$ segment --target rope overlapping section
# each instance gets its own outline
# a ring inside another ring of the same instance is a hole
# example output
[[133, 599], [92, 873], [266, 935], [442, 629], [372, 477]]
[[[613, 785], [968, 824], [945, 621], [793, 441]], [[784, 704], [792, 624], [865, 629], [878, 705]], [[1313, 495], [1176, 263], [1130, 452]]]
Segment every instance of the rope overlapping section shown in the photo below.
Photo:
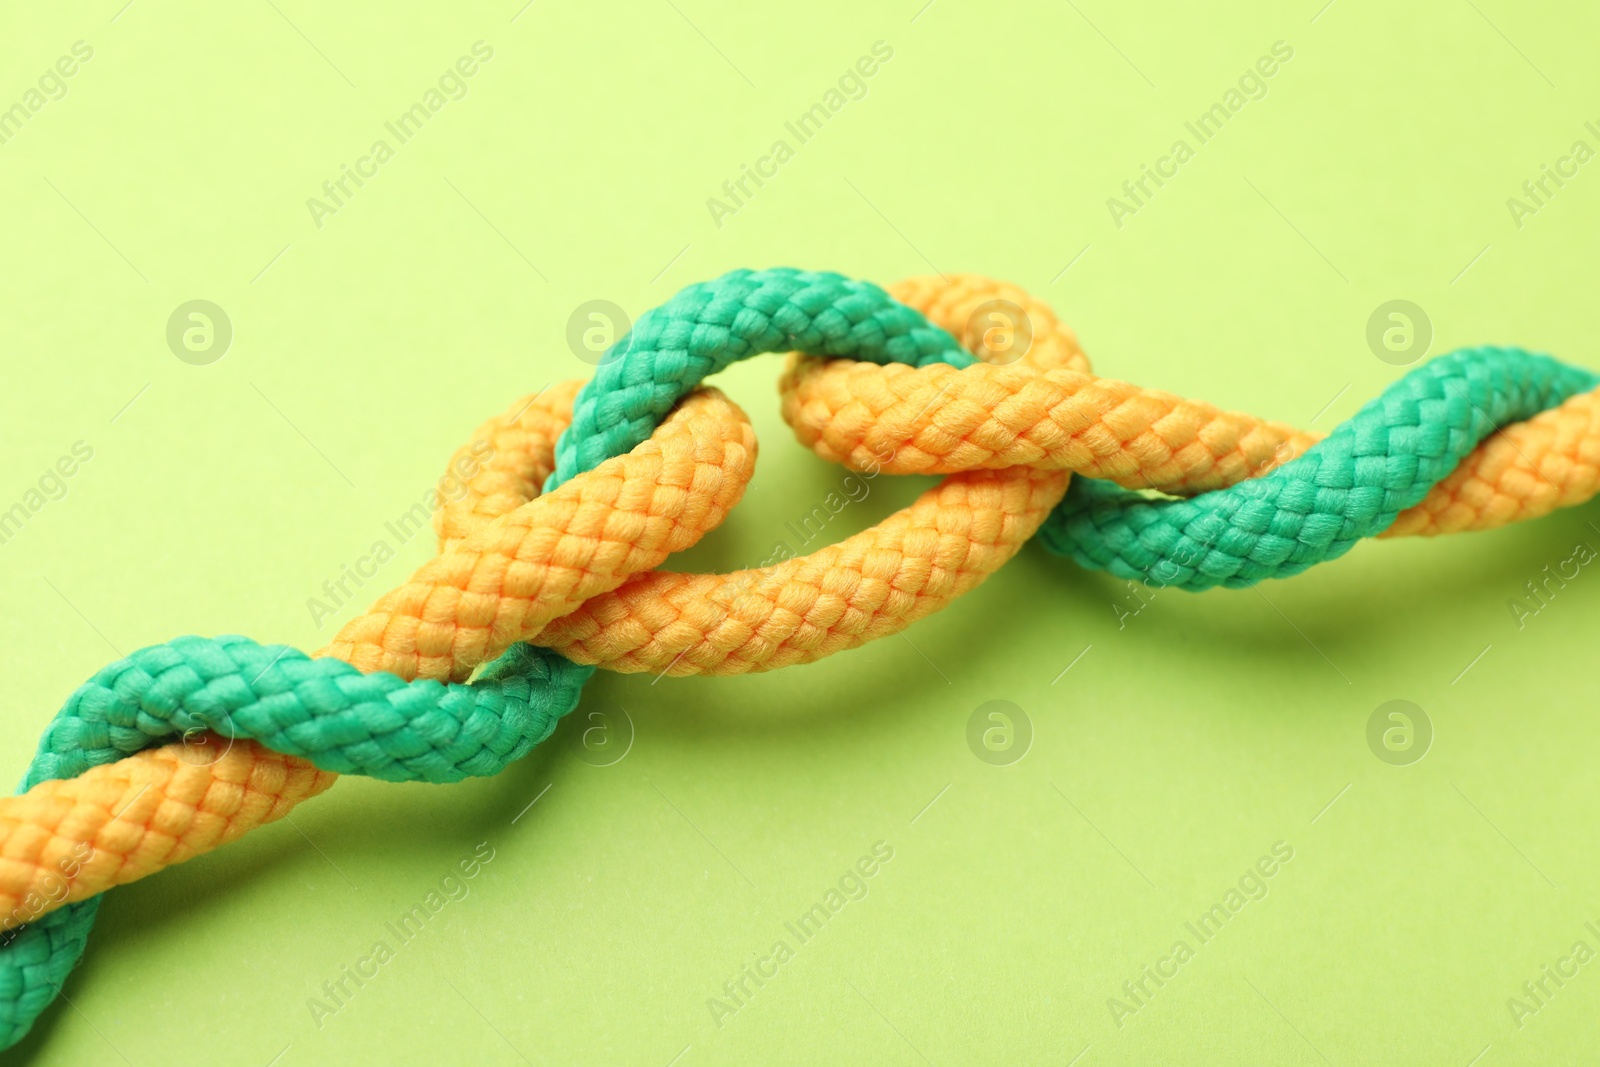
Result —
[[1595, 374], [1516, 349], [1476, 348], [1445, 355], [1411, 372], [1303, 455], [1270, 474], [1189, 500], [1148, 501], [1136, 492], [1105, 482], [1081, 481], [1040, 533], [1047, 549], [1121, 576], [1194, 591], [1218, 586], [1246, 587], [1268, 578], [1288, 577], [1344, 554], [1361, 539], [1387, 531], [1402, 510], [1414, 506], [1503, 422], [1531, 417], [1595, 387]]
[[[916, 279], [885, 291], [830, 273], [742, 270], [690, 288], [640, 318], [587, 384], [556, 385], [484, 424], [450, 467], [478, 469], [434, 517], [442, 551], [313, 656], [236, 637], [174, 639], [110, 665], [74, 694], [47, 730], [20, 794], [0, 806], [0, 1047], [16, 1043], [53, 998], [82, 953], [102, 892], [228, 842], [328, 788], [340, 773], [435, 783], [497, 772], [552, 732], [596, 667], [663, 674], [740, 673], [807, 662], [903, 629], [983, 581], [1037, 533], [1045, 548], [1125, 577], [1188, 589], [1248, 585], [1338, 557], [1362, 537], [1484, 529], [1590, 499], [1600, 484], [1600, 397], [1595, 374], [1515, 349], [1467, 348], [1407, 374], [1327, 437], [1092, 374], [1074, 335], [1047, 306], [1014, 287], [975, 277]], [[885, 522], [815, 553], [717, 576], [655, 569], [722, 521], [750, 480], [757, 444], [742, 411], [701, 382], [734, 361], [765, 352], [793, 352], [781, 385], [785, 418], [816, 453], [865, 473], [945, 473], [946, 480]], [[1025, 319], [1026, 346], [988, 329], [980, 312], [999, 301]]]
[[[16, 928], [0, 951], [0, 1046], [16, 1043], [55, 996], [82, 953], [102, 892], [228, 842], [331, 786], [337, 771], [397, 780], [447, 781], [496, 772], [549, 734], [594, 671], [518, 641], [562, 609], [690, 546], [737, 502], [753, 470], [756, 439], [744, 413], [714, 389], [689, 397], [648, 440], [563, 486], [464, 532], [456, 509], [439, 514], [444, 551], [369, 613], [349, 623], [319, 659], [237, 638], [185, 638], [143, 650], [105, 669], [72, 696], [45, 734], [19, 796], [0, 801], [0, 922]], [[485, 486], [543, 479], [576, 388], [523, 400], [516, 414], [484, 425], [473, 440], [488, 441], [496, 461], [478, 475]], [[365, 673], [345, 661], [368, 655], [373, 631], [387, 635], [390, 671]], [[463, 677], [490, 655], [509, 649], [470, 687], [425, 676]], [[215, 731], [204, 744], [151, 747], [197, 730]], [[447, 605], [451, 624], [438, 623]]]

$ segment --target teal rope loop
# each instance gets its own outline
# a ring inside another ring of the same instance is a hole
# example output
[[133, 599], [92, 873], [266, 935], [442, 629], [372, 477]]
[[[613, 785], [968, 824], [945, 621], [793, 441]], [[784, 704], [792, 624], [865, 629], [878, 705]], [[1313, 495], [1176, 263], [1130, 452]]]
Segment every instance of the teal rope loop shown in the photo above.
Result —
[[963, 368], [977, 362], [949, 333], [929, 323], [922, 314], [893, 300], [879, 286], [830, 273], [777, 268], [762, 271], [736, 270], [714, 280], [687, 287], [662, 306], [642, 314], [632, 330], [603, 356], [597, 371], [575, 399], [572, 422], [556, 446], [557, 469], [545, 487], [546, 491], [647, 439], [668, 411], [703, 379], [737, 361], [762, 353], [796, 351], [818, 356], [845, 357], [881, 364], [896, 362], [919, 366], [940, 362]]

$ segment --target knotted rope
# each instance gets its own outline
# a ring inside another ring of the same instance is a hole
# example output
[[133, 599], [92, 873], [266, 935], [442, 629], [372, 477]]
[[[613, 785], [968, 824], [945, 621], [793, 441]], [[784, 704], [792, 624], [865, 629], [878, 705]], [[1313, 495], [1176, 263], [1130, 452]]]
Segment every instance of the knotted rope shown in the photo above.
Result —
[[[690, 288], [642, 317], [587, 383], [556, 386], [480, 427], [472, 441], [493, 446], [462, 497], [435, 515], [441, 553], [345, 628], [316, 657], [238, 637], [174, 639], [108, 666], [72, 696], [46, 732], [19, 796], [0, 800], [0, 1010], [0, 1048], [20, 1041], [81, 956], [102, 892], [231, 841], [329, 787], [340, 772], [438, 783], [497, 772], [549, 735], [595, 669], [732, 674], [808, 662], [896, 631], [940, 608], [997, 569], [1037, 532], [1046, 548], [1125, 577], [1192, 590], [1286, 576], [1342, 554], [1362, 537], [1485, 529], [1591, 499], [1600, 482], [1600, 378], [1517, 349], [1467, 348], [1407, 374], [1326, 438], [1092, 374], [1074, 336], [1045, 305], [1013, 287], [974, 277], [910, 280], [886, 292], [833, 274], [742, 270]], [[654, 569], [720, 523], [750, 480], [757, 442], [742, 411], [700, 381], [742, 357], [793, 351], [782, 382], [784, 415], [805, 445], [856, 470], [950, 475], [880, 525], [806, 557], [725, 575], [683, 575]], [[999, 300], [1022, 313], [1028, 344], [984, 331], [979, 311]]]

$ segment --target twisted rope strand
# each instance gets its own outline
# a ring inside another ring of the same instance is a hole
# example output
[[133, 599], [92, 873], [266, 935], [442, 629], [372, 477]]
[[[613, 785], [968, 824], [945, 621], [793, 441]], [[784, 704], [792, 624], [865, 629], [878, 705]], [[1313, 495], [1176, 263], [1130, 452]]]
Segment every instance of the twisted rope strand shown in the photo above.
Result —
[[[0, 1047], [9, 1047], [24, 1037], [39, 1014], [47, 1008], [82, 955], [102, 898], [74, 892], [79, 879], [89, 884], [117, 884], [123, 863], [157, 865], [180, 862], [238, 838], [252, 828], [279, 819], [296, 803], [326, 790], [337, 776], [258, 747], [242, 745], [202, 763], [196, 757], [204, 749], [170, 746], [105, 766], [86, 789], [74, 782], [48, 781], [36, 784], [0, 817], [0, 834], [36, 851], [45, 873], [7, 912], [12, 923], [19, 911], [27, 926], [0, 935]], [[17, 862], [8, 858], [0, 867], [9, 877]]]
[[1379, 534], [1393, 524], [1401, 511], [1416, 504], [1502, 422], [1530, 417], [1596, 387], [1599, 376], [1520, 349], [1475, 348], [1446, 355], [1410, 372], [1299, 458], [1261, 477], [1187, 500], [1152, 501], [1108, 482], [1081, 481], [1040, 530], [1041, 541], [1049, 550], [1122, 577], [1191, 590], [1248, 586], [1267, 578], [1286, 577], [1343, 554], [1362, 538]]
[[1379, 537], [1443, 534], [1491, 529], [1511, 523], [1540, 518], [1556, 510], [1588, 502], [1600, 489], [1600, 391], [1582, 393], [1525, 421], [1509, 424], [1482, 443], [1454, 470], [1434, 486], [1422, 502], [1402, 512], [1394, 524]]
[[[258, 646], [241, 638], [185, 639], [147, 649], [109, 668], [76, 693], [47, 732], [20, 796], [0, 800], [0, 926], [25, 924], [0, 951], [0, 1048], [21, 1040], [81, 957], [103, 891], [224, 844], [331, 786], [335, 776], [298, 756], [334, 770], [441, 781], [496, 771], [547, 735], [594, 671], [518, 644], [485, 672], [485, 684], [470, 687], [412, 680], [423, 669], [463, 678], [484, 655], [517, 641], [516, 625], [536, 626], [576, 590], [600, 590], [696, 541], [736, 503], [754, 468], [755, 438], [744, 413], [712, 389], [691, 397], [662, 424], [659, 434], [562, 488], [502, 514], [463, 538], [452, 535], [463, 514], [447, 509], [436, 522], [449, 555], [421, 570], [438, 576], [439, 597], [379, 601], [383, 625], [351, 623], [326, 651], [337, 657], [372, 657], [371, 634], [389, 634], [395, 647], [380, 649], [392, 673], [364, 674], [344, 662]], [[530, 397], [517, 414], [484, 424], [499, 445], [522, 449], [490, 463], [474, 482], [491, 493], [497, 477], [542, 476], [574, 390], [564, 387], [545, 403]], [[204, 727], [217, 729], [233, 743], [222, 758], [198, 765], [181, 744], [147, 749], [161, 738]], [[494, 597], [487, 574], [539, 601], [498, 613], [506, 598]], [[437, 608], [442, 599], [459, 609], [463, 639], [446, 636]], [[635, 550], [618, 552], [610, 543], [625, 533], [636, 537]], [[220, 829], [213, 810], [237, 800]], [[280, 755], [257, 743], [252, 734], [294, 755]], [[288, 784], [275, 788], [274, 767], [289, 775]]]
[[894, 633], [947, 605], [995, 572], [1028, 540], [1061, 498], [1068, 478], [1064, 471], [978, 471], [953, 476], [877, 526], [809, 555], [766, 567], [712, 576], [655, 571], [639, 575], [614, 591], [591, 599], [576, 611], [548, 625], [534, 640], [573, 660], [623, 672], [736, 674], [810, 662]]
[[457, 492], [443, 493], [439, 509], [432, 520], [442, 553], [449, 551], [488, 522], [515, 510], [539, 495], [541, 485], [554, 469], [556, 442], [571, 422], [572, 405], [583, 383], [580, 379], [554, 383], [509, 411], [485, 421], [452, 456], [446, 472], [468, 471]]
[[574, 405], [572, 423], [557, 445], [556, 485], [645, 440], [660, 419], [688, 389], [734, 362], [760, 353], [798, 351], [881, 364], [896, 362], [921, 366], [942, 361], [958, 367], [972, 365], [974, 357], [917, 311], [893, 300], [880, 287], [831, 273], [779, 268], [761, 271], [736, 270], [709, 282], [688, 286], [662, 306], [642, 314], [632, 331], [607, 354]]
[[[927, 474], [1020, 466], [1065, 470], [1130, 486], [1183, 494], [1225, 486], [1260, 473], [1301, 452], [1318, 438], [1291, 427], [1091, 374], [1076, 337], [1045, 304], [1016, 287], [974, 274], [949, 278], [915, 278], [890, 288], [893, 295], [967, 341], [986, 362], [960, 369], [946, 365], [870, 367], [854, 361], [791, 356], [781, 386], [784, 416], [802, 443], [827, 459], [855, 469], [901, 474]], [[997, 320], [1012, 328], [981, 329]]]
[[[554, 731], [557, 720], [575, 705], [581, 687], [592, 673], [547, 652], [524, 660], [518, 673], [493, 675], [470, 685], [404, 679], [389, 672], [364, 673], [338, 659], [314, 659], [287, 646], [263, 646], [241, 636], [185, 637], [137, 651], [103, 669], [75, 692], [46, 730], [28, 782], [75, 777], [89, 767], [123, 764], [124, 758], [177, 735], [188, 738], [214, 735], [224, 747], [243, 738], [337, 774], [356, 773], [388, 781], [450, 782], [498, 773]], [[0, 876], [0, 910], [15, 888]], [[6, 841], [5, 861], [20, 862], [19, 847]], [[0, 810], [0, 817], [10, 818], [16, 803]], [[53, 792], [65, 795], [71, 789], [59, 784]]]
[[[1069, 470], [1129, 487], [1189, 496], [1260, 476], [1302, 454], [1323, 435], [1090, 374], [1074, 337], [1047, 306], [1014, 286], [973, 275], [911, 279], [889, 288], [894, 296], [975, 345], [973, 350], [991, 363], [1001, 357], [975, 329], [987, 307], [1000, 300], [1025, 317], [1034, 348], [1052, 346], [1064, 355], [1059, 364], [1042, 369], [1028, 361], [956, 369], [945, 365], [872, 367], [849, 361], [791, 355], [781, 386], [784, 416], [802, 442], [823, 457], [857, 470], [923, 474], [1018, 465]], [[1600, 393], [1589, 392], [1503, 429], [1485, 441], [1380, 536], [1429, 535], [1485, 529], [1538, 517], [1592, 499], [1600, 485]]]
[[745, 415], [718, 391], [707, 390], [690, 398], [650, 435], [590, 470], [588, 478], [555, 487], [465, 534], [466, 516], [457, 511], [445, 512], [444, 551], [343, 628], [323, 652], [368, 671], [390, 671], [408, 678], [465, 679], [477, 664], [489, 661], [592, 596], [613, 588], [632, 573], [653, 568], [719, 524], [740, 497], [753, 471], [757, 441]]

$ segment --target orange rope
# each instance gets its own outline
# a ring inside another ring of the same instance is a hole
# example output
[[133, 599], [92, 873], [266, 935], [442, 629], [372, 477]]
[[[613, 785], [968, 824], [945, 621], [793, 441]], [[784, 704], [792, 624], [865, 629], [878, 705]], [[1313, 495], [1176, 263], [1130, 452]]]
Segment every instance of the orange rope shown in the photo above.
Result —
[[[883, 366], [792, 355], [782, 382], [783, 413], [801, 441], [824, 458], [858, 470], [880, 468], [888, 474], [926, 474], [1022, 466], [1070, 471], [1131, 486], [1184, 494], [1218, 488], [1258, 474], [1300, 453], [1318, 438], [1288, 426], [1091, 374], [1073, 335], [1046, 305], [1013, 286], [976, 276], [913, 279], [892, 288], [890, 293], [996, 360], [1027, 346], [1022, 357], [1004, 366]], [[984, 325], [1013, 319], [1018, 327], [993, 326], [987, 335], [976, 332]]]
[[1481, 444], [1461, 465], [1435, 486], [1421, 503], [1403, 513], [1382, 536], [1432, 535], [1488, 529], [1545, 516], [1558, 509], [1574, 506], [1592, 499], [1600, 488], [1600, 391], [1574, 396], [1563, 404], [1521, 422], [1512, 423]]
[[[546, 494], [523, 502], [486, 522], [457, 506], [442, 512], [438, 525], [445, 550], [342, 629], [320, 654], [340, 658], [366, 672], [387, 671], [405, 677], [464, 681], [478, 664], [488, 662], [550, 621], [637, 572], [652, 569], [717, 526], [740, 497], [753, 470], [757, 441], [742, 411], [714, 389], [690, 397], [645, 444]], [[497, 419], [480, 428], [477, 439], [495, 440], [505, 461], [492, 463], [468, 486], [470, 500], [492, 493], [530, 492], [548, 472], [549, 453], [569, 417], [575, 388], [569, 383], [555, 400], [531, 407], [538, 429]]]
[[338, 776], [295, 757], [278, 754], [246, 740], [233, 745], [208, 735], [206, 743], [165, 745], [97, 768], [75, 779], [44, 781], [0, 808], [0, 835], [5, 843], [0, 869], [0, 929], [32, 921], [65, 903], [83, 899], [229, 843], [250, 830], [283, 817], [295, 805], [330, 788]]

